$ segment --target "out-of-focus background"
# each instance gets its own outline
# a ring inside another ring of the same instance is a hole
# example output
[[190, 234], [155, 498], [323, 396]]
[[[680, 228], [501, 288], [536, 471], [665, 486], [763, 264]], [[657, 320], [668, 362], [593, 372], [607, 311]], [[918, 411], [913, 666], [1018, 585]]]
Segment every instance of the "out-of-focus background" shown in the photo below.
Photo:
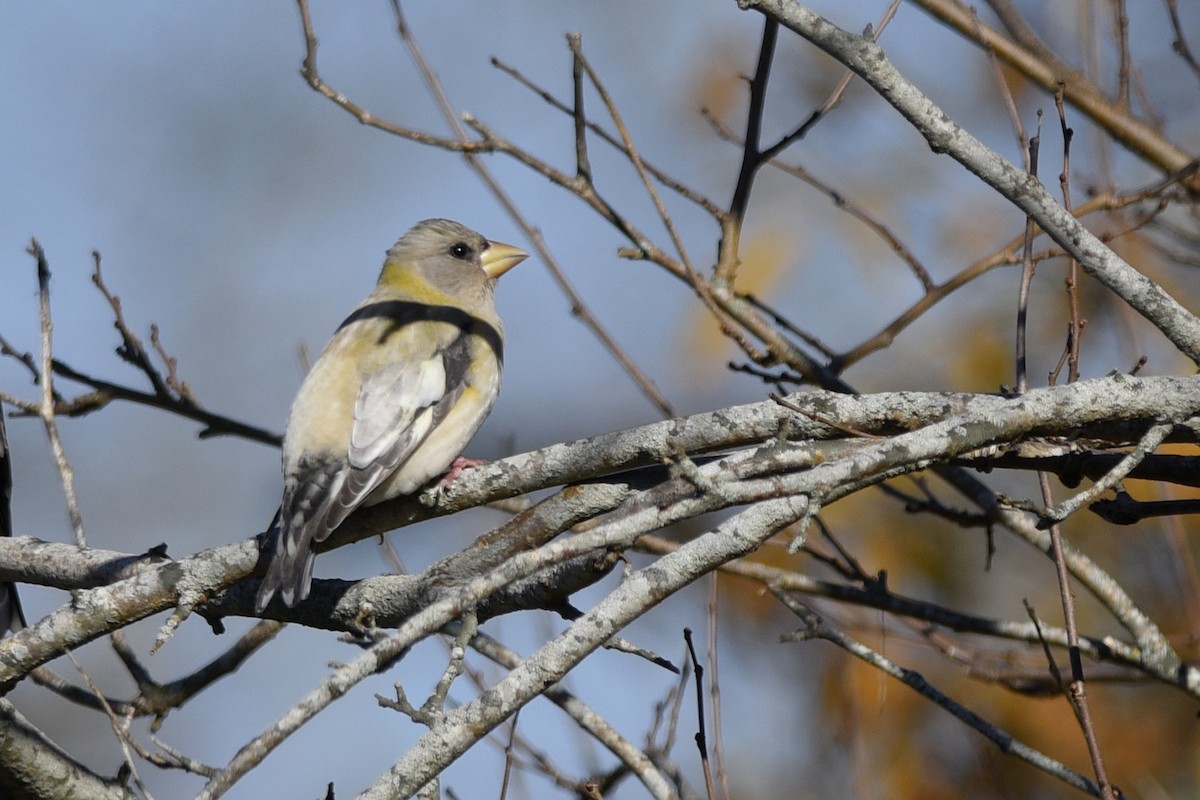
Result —
[[[204, 407], [281, 433], [304, 363], [373, 284], [385, 249], [417, 219], [454, 217], [498, 240], [528, 244], [459, 157], [365, 128], [308, 87], [299, 75], [304, 42], [294, 2], [255, 3], [2, 3], [0, 17], [0, 333], [14, 348], [37, 353], [36, 269], [25, 249], [36, 236], [53, 270], [54, 356], [89, 375], [139, 385], [142, 376], [116, 357], [111, 313], [90, 280], [95, 249], [131, 327], [148, 341], [151, 322]], [[566, 171], [573, 170], [572, 121], [490, 65], [493, 55], [569, 102], [572, 65], [564, 34], [576, 30], [645, 158], [724, 206], [731, 195], [741, 150], [720, 140], [700, 108], [740, 131], [763, 20], [733, 2], [471, 3], [406, 5], [407, 18], [455, 105]], [[773, 645], [795, 622], [731, 581], [720, 617], [725, 748], [736, 797], [951, 797], [992, 777], [1016, 796], [1059, 797], [1059, 788], [1008, 760], [906, 690], [818, 645]], [[60, 421], [91, 546], [137, 553], [164, 542], [175, 557], [252, 535], [269, 521], [281, 487], [276, 450], [231, 438], [198, 441], [196, 423], [119, 402], [95, 415]], [[763, 398], [770, 387], [724, 366], [736, 354], [685, 286], [646, 264], [616, 257], [623, 240], [578, 201], [508, 158], [484, 158], [544, 238], [589, 306], [683, 414]], [[1023, 217], [947, 159], [935, 155], [873, 92], [853, 84], [840, 108], [786, 155], [870, 210], [943, 279], [1020, 233]], [[919, 287], [890, 249], [813, 188], [766, 169], [752, 201], [743, 254], [753, 290], [836, 350], [859, 343], [919, 297]], [[504, 393], [467, 454], [491, 458], [659, 419], [659, 414], [577, 319], [535, 258], [503, 278], [497, 296], [508, 334]], [[230, 797], [319, 797], [330, 780], [345, 797], [369, 784], [420, 732], [406, 719], [375, 704], [399, 680], [416, 700], [436, 682], [445, 651], [433, 640], [326, 712], [235, 788]], [[999, 268], [845, 375], [861, 391], [907, 388], [992, 391], [1009, 382], [1018, 271]], [[869, 505], [828, 513], [873, 568], [888, 567], [893, 586], [1022, 618], [1021, 597], [1057, 611], [1050, 564], [1008, 542], [985, 574], [983, 543], [939, 529], [872, 530]], [[239, 671], [166, 720], [158, 736], [192, 757], [218, 766], [356, 650], [329, 634], [292, 628]], [[417, 128], [447, 131], [397, 35], [388, 3], [314, 3], [322, 76], [372, 114]], [[978, 50], [907, 5], [881, 39], [890, 58], [954, 117], [1013, 161], [1021, 157], [991, 69]], [[1138, 793], [1161, 798], [1195, 781], [1195, 709], [1160, 693], [1146, 743], [1119, 739], [1136, 707], [1121, 692], [1101, 694], [1099, 726]], [[1197, 82], [1173, 54], [1165, 10], [1137, 14], [1129, 34], [1146, 92], [1178, 144], [1200, 148]], [[675, 679], [633, 656], [599, 652], [568, 684], [638, 742]], [[16, 533], [61, 542], [72, 538], [57, 474], [38, 422], [10, 418]], [[1145, 352], [1153, 374], [1185, 371], [1180, 358], [1091, 286], [1085, 377], [1128, 368]], [[1068, 708], [1062, 701], [1029, 702], [949, 675], [967, 704], [1051, 748], [1075, 767], [1087, 769]], [[114, 774], [122, 756], [102, 719], [27, 684], [10, 697], [33, 722], [94, 769]], [[766, 123], [773, 136], [799, 123], [829, 94], [839, 74], [832, 61], [783, 34]], [[1178, 597], [1176, 551], [1154, 532], [1131, 546], [1086, 539], [1164, 615]], [[612, 760], [544, 703], [521, 712], [519, 730], [572, 775], [608, 768]], [[417, 570], [501, 521], [499, 512], [483, 510], [391, 534], [408, 568]], [[627, 631], [627, 637], [679, 661], [684, 626], [706, 631], [707, 583], [670, 600]], [[1159, 174], [1120, 151], [1106, 150], [1077, 118], [1075, 189], [1149, 184]], [[660, 242], [668, 241], [631, 167], [598, 142], [591, 151], [598, 189]], [[1064, 327], [1061, 267], [1040, 275], [1031, 320], [1035, 384], [1055, 365]], [[1042, 34], [1085, 60], [1080, 20], [1110, 25], [1107, 4], [1022, 4]], [[191, 670], [230, 643], [193, 618], [147, 665], [163, 681]], [[445, 777], [459, 797], [497, 796], [505, 734], [494, 747], [478, 747]], [[390, 568], [377, 545], [365, 543], [320, 557], [318, 576], [361, 577]], [[674, 197], [670, 203], [690, 255], [703, 269], [713, 261], [718, 233], [708, 219]], [[1018, 109], [1027, 127], [1045, 110], [1047, 183], [1060, 167], [1053, 100], [1013, 79]], [[485, 629], [526, 653], [562, 626], [547, 614], [490, 621]], [[88, 674], [116, 697], [133, 689], [105, 641], [81, 651]], [[1125, 253], [1189, 304], [1194, 273], [1137, 251]], [[883, 2], [812, 4], [851, 31], [879, 21]], [[141, 769], [157, 798], [189, 796], [202, 784], [196, 777]], [[0, 359], [0, 390], [30, 399], [37, 393], [22, 365]], [[68, 600], [61, 592], [24, 587], [21, 596], [33, 621]], [[700, 786], [688, 710], [674, 757]], [[545, 779], [519, 770], [512, 797], [559, 797]], [[130, 629], [134, 646], [145, 655], [161, 618]], [[917, 658], [925, 645], [897, 636], [884, 650]], [[1195, 7], [1180, 10], [1200, 40]], [[864, 614], [864, 635], [886, 639]], [[1179, 636], [1189, 635], [1187, 614], [1177, 613]], [[632, 782], [614, 796], [642, 797]], [[594, 96], [588, 111], [608, 124]], [[53, 667], [77, 680], [68, 661]]]

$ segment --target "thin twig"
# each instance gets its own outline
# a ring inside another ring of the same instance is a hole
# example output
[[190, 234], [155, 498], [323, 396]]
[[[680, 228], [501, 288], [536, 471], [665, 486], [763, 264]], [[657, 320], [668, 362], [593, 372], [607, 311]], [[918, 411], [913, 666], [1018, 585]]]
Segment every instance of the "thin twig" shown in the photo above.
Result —
[[95, 697], [109, 721], [112, 730], [116, 737], [124, 757], [124, 767], [128, 769], [136, 786], [149, 800], [153, 800], [153, 796], [149, 792], [140, 774], [131, 747], [141, 750], [140, 746], [136, 743], [128, 729], [108, 703], [103, 693], [77, 659], [74, 653], [68, 650], [65, 654]]
[[[796, 128], [771, 145], [763, 147], [761, 141], [761, 125], [766, 98], [766, 92], [778, 34], [778, 21], [768, 16], [765, 21], [756, 70], [750, 86], [750, 106], [747, 118], [746, 134], [742, 139], [743, 156], [738, 178], [730, 205], [728, 226], [724, 226], [717, 271], [713, 278], [725, 284], [733, 284], [738, 264], [740, 235], [753, 184], [758, 171], [763, 165], [774, 161], [783, 151], [802, 138], [840, 102], [854, 75], [853, 70], [845, 70], [830, 95]], [[893, 18], [899, 5], [899, 0], [892, 0], [877, 25], [869, 27], [865, 34], [875, 42]]]
[[[668, 800], [673, 796], [648, 754], [621, 735], [614, 727], [599, 714], [568, 691], [560, 683], [547, 687], [543, 696], [562, 710], [584, 731], [607, 749], [640, 781], [655, 800]], [[509, 669], [515, 668], [523, 659], [519, 654], [484, 633], [477, 633], [470, 643], [471, 647], [496, 663]], [[482, 692], [485, 685], [472, 670], [467, 671]], [[653, 743], [653, 732], [647, 739]]]
[[1170, 421], [1152, 426], [1132, 450], [1110, 471], [1086, 490], [1047, 510], [1045, 519], [1060, 523], [1080, 508], [1091, 503], [1095, 499], [1115, 486], [1122, 480], [1155, 449], [1163, 442], [1174, 426]]
[[[55, 384], [53, 392], [56, 416], [81, 416], [100, 410], [114, 400], [122, 400], [151, 407], [204, 424], [205, 428], [198, 433], [199, 438], [232, 435], [276, 447], [281, 446], [281, 435], [206, 410], [199, 406], [185, 382], [178, 381], [179, 394], [174, 391], [151, 364], [146, 363], [146, 368], [139, 367], [155, 389], [151, 393], [87, 375], [54, 358], [51, 364], [53, 374], [90, 387], [93, 391], [70, 400], [64, 399]], [[10, 356], [29, 369], [35, 383], [41, 384], [38, 369], [32, 354], [18, 351], [0, 336], [0, 355]], [[29, 416], [40, 416], [40, 405], [18, 399], [0, 391], [0, 397]], [[111, 295], [102, 281], [98, 286], [116, 315], [115, 326], [121, 329], [124, 325], [119, 298]], [[130, 352], [123, 332], [122, 353]], [[137, 343], [137, 338], [129, 331], [129, 336]]]
[[1028, 139], [1015, 100], [997, 56], [993, 42], [982, 34], [982, 29], [976, 8], [972, 7], [971, 12], [972, 33], [976, 39], [983, 47], [993, 71], [996, 83], [999, 88], [1012, 126], [1018, 142], [1018, 150], [1026, 160], [1026, 168], [1029, 169], [1028, 156]]
[[750, 83], [750, 95], [745, 134], [742, 141], [742, 161], [729, 209], [730, 224], [723, 230], [716, 279], [731, 285], [735, 280], [740, 250], [740, 237], [755, 175], [765, 161], [760, 150], [761, 125], [766, 99], [766, 93], [779, 30], [779, 22], [764, 16], [764, 26], [762, 34], [756, 71]]
[[704, 669], [702, 664], [698, 660], [690, 628], [685, 627], [683, 632], [688, 654], [694, 669], [695, 693], [697, 709], [697, 731], [694, 738], [700, 756], [708, 800], [716, 800], [716, 791], [709, 759], [709, 751], [707, 742], [704, 703], [703, 679]]
[[167, 366], [166, 384], [182, 401], [195, 405], [196, 400], [188, 384], [178, 376], [178, 359], [170, 355], [166, 350], [161, 341], [160, 330], [157, 324], [151, 324], [151, 344], [154, 350]]
[[1066, 100], [1100, 126], [1121, 145], [1166, 172], [1174, 172], [1193, 159], [1194, 155], [1165, 137], [1151, 125], [1134, 116], [1114, 102], [1083, 73], [1064, 62], [1041, 41], [1020, 15], [1011, 0], [988, 0], [988, 4], [1011, 34], [1012, 38], [973, 19], [968, 6], [958, 0], [914, 0], [915, 4], [955, 30], [972, 42], [990, 44], [1002, 60], [1052, 95], [1061, 80], [1066, 86]]
[[1128, 36], [1129, 22], [1126, 11], [1125, 0], [1114, 0], [1113, 9], [1115, 20], [1114, 31], [1119, 60], [1117, 81], [1118, 89], [1116, 103], [1128, 112], [1130, 108], [1130, 56]]
[[831, 348], [818, 338], [809, 332], [801, 329], [774, 307], [768, 304], [760, 298], [752, 294], [744, 294], [739, 296], [756, 309], [769, 316], [774, 323], [783, 331], [794, 335], [827, 358], [832, 358], [835, 354]]
[[668, 232], [680, 261], [690, 274], [695, 274], [695, 269], [682, 239], [645, 166], [620, 113], [614, 101], [597, 73], [583, 54], [582, 50], [581, 37], [577, 34], [570, 34], [567, 38], [573, 55], [585, 72], [599, 95], [616, 127], [629, 157], [656, 209], [660, 220]]
[[[828, 196], [835, 206], [861, 222], [873, 233], [883, 240], [911, 270], [920, 282], [924, 291], [934, 289], [934, 282], [928, 270], [910, 249], [883, 223], [870, 214], [865, 208], [825, 181], [817, 177], [800, 165], [783, 162], [777, 155], [766, 162], [770, 166], [802, 181]], [[744, 139], [710, 114], [705, 113], [705, 118], [721, 138], [744, 148]]]
[[41, 334], [41, 357], [39, 371], [39, 380], [41, 388], [41, 401], [39, 413], [50, 441], [51, 449], [61, 480], [71, 523], [77, 545], [86, 547], [86, 537], [76, 491], [73, 469], [68, 459], [57, 427], [55, 394], [53, 384], [53, 357], [52, 339], [53, 323], [50, 300], [50, 269], [44, 252], [37, 240], [33, 239], [27, 252], [35, 258], [37, 268], [39, 307], [39, 323]]
[[1172, 43], [1172, 48], [1183, 60], [1200, 80], [1200, 64], [1191, 52], [1183, 32], [1183, 27], [1178, 13], [1177, 0], [1166, 0], [1166, 3], [1175, 37]]
[[825, 639], [884, 673], [899, 680], [991, 741], [1003, 752], [1014, 756], [1073, 787], [1094, 796], [1099, 796], [1099, 789], [1091, 780], [999, 729], [928, 683], [920, 673], [900, 665], [835, 629], [809, 608], [782, 591], [773, 590], [773, 594], [802, 620], [804, 627], [795, 633], [782, 637], [786, 641], [804, 641], [814, 638]]
[[151, 741], [163, 752], [159, 754], [151, 754], [150, 761], [163, 768], [178, 769], [207, 778], [213, 776], [218, 770], [214, 767], [187, 756], [164, 742], [156, 736], [151, 735]]
[[282, 439], [281, 435], [228, 417], [210, 412], [170, 395], [166, 396], [149, 393], [89, 376], [76, 370], [61, 362], [54, 361], [54, 373], [96, 389], [99, 396], [82, 405], [79, 413], [86, 413], [96, 403], [103, 404], [113, 399], [123, 400], [159, 409], [204, 424], [204, 428], [198, 435], [199, 439], [230, 435], [276, 447], [280, 446]]
[[575, 33], [567, 37], [572, 51], [599, 95], [616, 127], [629, 157], [655, 207], [660, 219], [673, 243], [686, 279], [721, 327], [723, 333], [737, 343], [749, 355], [757, 360], [766, 359], [745, 337], [737, 323], [714, 295], [713, 287], [699, 275], [687, 252], [685, 245], [659, 193], [654, 186], [613, 99], [582, 52], [581, 40]]
[[[865, 582], [864, 586], [854, 586], [817, 579], [796, 570], [790, 570], [742, 559], [719, 567], [721, 573], [741, 578], [762, 586], [775, 586], [781, 590], [826, 598], [839, 603], [882, 611], [898, 616], [911, 618], [954, 631], [992, 637], [999, 640], [1026, 643], [1039, 643], [1043, 640], [1053, 645], [1066, 648], [1066, 631], [1061, 628], [1038, 628], [1028, 623], [980, 617], [964, 613], [930, 602], [907, 597], [895, 593], [876, 578], [866, 575], [853, 580]], [[1116, 665], [1124, 669], [1141, 671], [1138, 648], [1134, 645], [1112, 637], [1088, 636], [1081, 639], [1081, 651], [1091, 659]], [[654, 554], [664, 554], [677, 550], [680, 544], [655, 535], [648, 535], [639, 540], [637, 549]], [[806, 553], [816, 556], [807, 547]]]
[[[528, 221], [507, 192], [495, 178], [485, 164], [471, 150], [463, 150], [464, 158], [515, 223], [522, 229], [570, 304], [571, 312], [591, 331], [651, 402], [667, 417], [675, 417], [677, 413], [672, 405], [634, 360], [592, 313], [547, 246], [539, 230]], [[444, 119], [460, 141], [467, 142], [467, 134], [440, 81], [426, 58], [407, 23], [399, 0], [392, 0], [398, 33], [422, 75]], [[590, 171], [584, 150], [582, 164], [577, 164], [577, 169], [586, 170], [590, 181]], [[300, 0], [302, 14], [307, 14], [307, 2]], [[316, 74], [315, 54], [310, 68]], [[306, 22], [306, 31], [311, 31], [311, 22]]]
[[[1034, 273], [1033, 246], [1036, 224], [1032, 216], [1027, 216], [1024, 238], [1022, 272], [1019, 289], [1016, 328], [1015, 358], [1016, 366], [1016, 391], [1021, 394], [1028, 390], [1026, 338], [1029, 296]], [[1038, 164], [1038, 156], [1040, 143], [1042, 111], [1037, 109], [1037, 133], [1029, 141], [1027, 161], [1027, 172], [1033, 179], [1037, 180]]]
[[[1064, 616], [1064, 625], [1067, 635], [1071, 677], [1068, 687], [1067, 696], [1077, 715], [1091, 758], [1099, 789], [1098, 796], [1106, 800], [1116, 800], [1116, 794], [1107, 777], [1104, 761], [1091, 717], [1087, 697], [1075, 610], [1074, 596], [1070, 584], [1070, 577], [1065, 557], [1060, 524], [1054, 523], [1049, 528], [1052, 558], [1055, 566]], [[1039, 482], [1044, 504], [1052, 504], [1052, 494], [1048, 473], [1039, 473]]]
[[707, 613], [708, 619], [707, 654], [710, 671], [710, 701], [712, 705], [713, 751], [717, 781], [720, 787], [722, 800], [730, 800], [730, 794], [724, 756], [723, 731], [721, 705], [721, 694], [719, 672], [719, 633], [718, 626], [720, 581], [718, 572], [714, 571], [709, 577], [710, 591]]
[[[797, 128], [783, 137], [775, 144], [767, 148], [763, 153], [763, 157], [768, 160], [779, 154], [793, 143], [802, 138], [822, 119], [832, 110], [840, 104], [845, 92], [856, 75], [853, 70], [847, 69], [842, 75], [834, 89], [822, 104]], [[899, 6], [899, 0], [892, 0], [884, 11], [878, 23], [874, 25], [868, 25], [862, 36], [876, 43], [893, 18]]]
[[513, 715], [513, 716], [508, 726], [509, 730], [509, 738], [504, 750], [505, 755], [504, 762], [504, 767], [500, 791], [500, 800], [506, 800], [511, 778], [514, 761], [514, 743], [517, 733], [517, 727], [519, 719], [519, 711]]
[[584, 96], [583, 67], [578, 53], [572, 52], [572, 76], [573, 98], [572, 114], [574, 125], [576, 160], [576, 171], [581, 180], [592, 183], [592, 173], [587, 150], [587, 119], [584, 107]]
[[370, 112], [354, 103], [343, 94], [326, 83], [317, 70], [318, 39], [315, 35], [307, 0], [297, 0], [305, 42], [305, 55], [300, 73], [310, 87], [342, 108], [363, 124], [406, 139], [454, 152], [475, 153], [492, 151], [495, 147], [491, 142], [445, 138], [379, 119]]
[[1092, 504], [1088, 509], [1105, 520], [1116, 525], [1133, 525], [1145, 519], [1159, 517], [1170, 517], [1175, 518], [1191, 514], [1200, 514], [1200, 500], [1190, 499], [1152, 501], [1137, 501], [1124, 492], [1119, 492], [1116, 498], [1109, 500], [1100, 500]]
[[[643, 164], [651, 175], [662, 185], [700, 208], [716, 220], [723, 220], [728, 214], [712, 200], [667, 174], [643, 158]], [[576, 116], [575, 108], [559, 99], [515, 68], [496, 57], [492, 57], [491, 65], [515, 80], [522, 86], [535, 94], [553, 108], [573, 118]], [[591, 119], [585, 119], [585, 128], [628, 159], [628, 153], [619, 138]]]
[[[1068, 261], [1068, 273], [1065, 281], [1070, 315], [1069, 321], [1067, 347], [1068, 382], [1072, 383], [1080, 379], [1079, 362], [1081, 340], [1086, 321], [1081, 319], [1078, 291], [1079, 263], [1072, 256]], [[1070, 185], [1070, 153], [1074, 130], [1067, 125], [1062, 90], [1055, 94], [1055, 103], [1059, 118], [1063, 144], [1063, 166], [1059, 178], [1064, 208], [1069, 212], [1073, 213]], [[1053, 385], [1057, 378], [1057, 370], [1050, 375], [1049, 383]]]

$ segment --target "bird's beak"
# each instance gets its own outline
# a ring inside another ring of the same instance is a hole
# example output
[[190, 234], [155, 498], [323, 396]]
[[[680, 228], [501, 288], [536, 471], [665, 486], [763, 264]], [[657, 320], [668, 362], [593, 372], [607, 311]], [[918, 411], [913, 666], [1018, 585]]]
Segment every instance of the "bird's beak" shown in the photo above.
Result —
[[496, 279], [530, 256], [527, 252], [515, 246], [498, 242], [490, 242], [488, 247], [481, 254], [482, 265], [489, 278]]

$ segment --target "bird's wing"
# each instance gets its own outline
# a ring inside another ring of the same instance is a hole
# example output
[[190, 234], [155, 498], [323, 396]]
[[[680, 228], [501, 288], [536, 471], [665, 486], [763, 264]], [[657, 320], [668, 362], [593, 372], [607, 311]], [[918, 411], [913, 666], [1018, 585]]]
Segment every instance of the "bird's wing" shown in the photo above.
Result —
[[355, 406], [348, 461], [350, 467], [343, 490], [343, 495], [357, 506], [417, 450], [460, 398], [466, 387], [471, 343], [467, 332], [460, 330], [448, 343], [444, 340], [436, 350], [417, 364], [393, 363], [367, 376], [362, 385]]
[[[427, 322], [438, 326], [437, 336], [403, 325], [382, 336], [377, 354], [368, 359], [354, 403], [354, 416], [347, 453], [301, 464], [299, 470], [286, 478], [276, 547], [285, 551], [273, 559], [259, 595], [260, 611], [277, 587], [288, 604], [307, 595], [315, 555], [312, 544], [325, 540], [364, 500], [418, 449], [463, 394], [468, 384], [472, 339], [469, 327], [447, 321]], [[448, 465], [433, 465], [431, 477]]]

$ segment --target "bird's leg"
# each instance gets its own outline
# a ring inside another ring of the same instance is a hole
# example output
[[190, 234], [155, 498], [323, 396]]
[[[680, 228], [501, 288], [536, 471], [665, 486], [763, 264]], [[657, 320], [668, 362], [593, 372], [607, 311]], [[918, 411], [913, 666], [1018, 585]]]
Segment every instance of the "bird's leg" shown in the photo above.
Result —
[[465, 469], [486, 465], [489, 461], [482, 459], [475, 459], [459, 456], [452, 462], [439, 483], [439, 489], [445, 489], [454, 482]]

